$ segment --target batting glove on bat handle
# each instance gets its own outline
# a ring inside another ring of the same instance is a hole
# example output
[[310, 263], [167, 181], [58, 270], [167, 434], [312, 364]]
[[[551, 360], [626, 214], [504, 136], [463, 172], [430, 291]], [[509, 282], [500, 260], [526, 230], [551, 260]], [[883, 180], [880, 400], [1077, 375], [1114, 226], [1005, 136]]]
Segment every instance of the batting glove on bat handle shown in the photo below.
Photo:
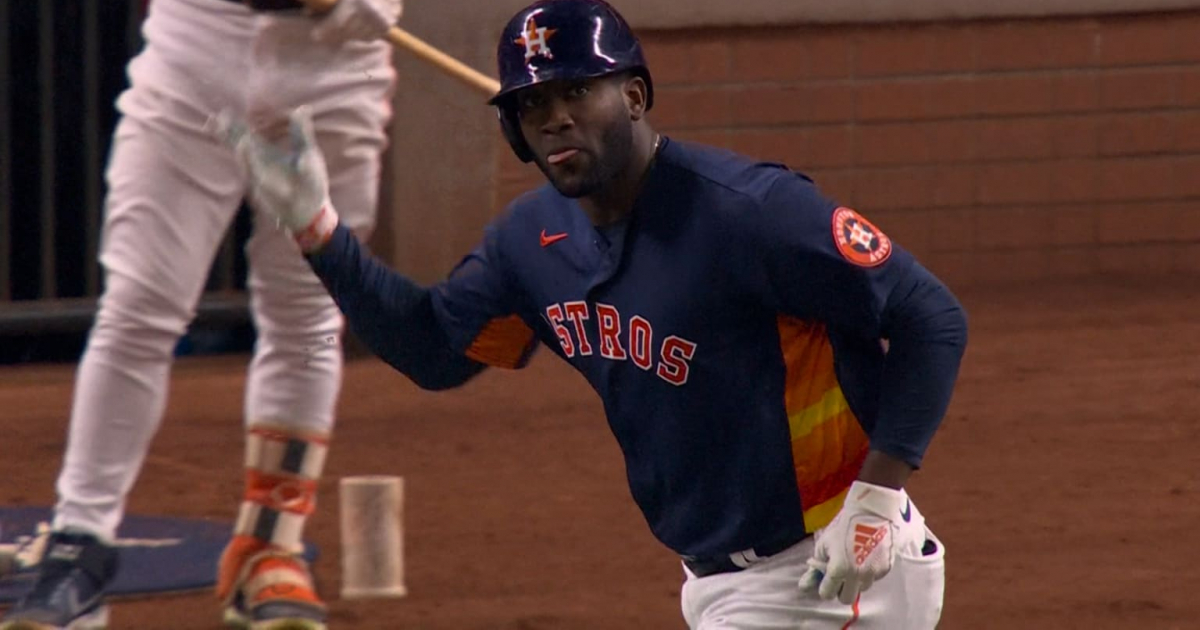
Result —
[[816, 537], [813, 556], [808, 562], [809, 567], [800, 579], [800, 588], [810, 591], [815, 589], [822, 599], [829, 600], [836, 598], [843, 604], [850, 605], [877, 580], [887, 575], [894, 563], [897, 547], [897, 534], [902, 523], [907, 524], [912, 517], [911, 504], [906, 492], [855, 480], [848, 491], [844, 505], [835, 518]]
[[327, 168], [315, 140], [311, 108], [302, 107], [288, 113], [286, 132], [281, 137], [270, 139], [236, 118], [227, 109], [210, 119], [207, 126], [209, 132], [232, 149], [239, 167], [247, 178], [249, 202], [258, 210], [274, 216], [278, 224], [291, 234], [304, 252], [315, 252], [328, 241], [338, 223], [338, 215], [329, 200]]

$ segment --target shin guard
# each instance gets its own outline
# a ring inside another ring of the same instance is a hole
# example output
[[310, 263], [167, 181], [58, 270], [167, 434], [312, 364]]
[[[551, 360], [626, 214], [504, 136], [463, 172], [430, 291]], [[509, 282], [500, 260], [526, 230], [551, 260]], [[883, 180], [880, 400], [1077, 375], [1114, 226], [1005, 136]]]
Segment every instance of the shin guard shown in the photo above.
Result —
[[305, 523], [315, 509], [317, 483], [322, 471], [328, 447], [328, 435], [304, 434], [275, 427], [256, 425], [250, 428], [247, 436], [245, 468], [245, 491], [232, 539], [223, 553], [219, 564], [216, 595], [227, 606], [237, 608], [239, 613], [254, 618], [253, 610], [266, 606], [273, 609], [295, 607], [300, 615], [323, 613], [324, 605], [316, 594], [308, 568], [300, 556], [303, 549], [302, 535]]

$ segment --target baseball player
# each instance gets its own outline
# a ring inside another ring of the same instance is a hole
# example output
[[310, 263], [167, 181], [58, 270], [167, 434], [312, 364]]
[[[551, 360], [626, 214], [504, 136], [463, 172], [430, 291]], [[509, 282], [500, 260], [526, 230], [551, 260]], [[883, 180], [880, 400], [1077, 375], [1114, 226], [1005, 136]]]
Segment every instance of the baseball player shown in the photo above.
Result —
[[[119, 564], [112, 542], [129, 492], [163, 415], [174, 346], [192, 319], [215, 252], [247, 189], [231, 150], [203, 130], [210, 115], [227, 108], [263, 125], [303, 103], [313, 106], [314, 137], [329, 164], [329, 197], [337, 202], [343, 227], [364, 238], [374, 225], [378, 179], [394, 80], [390, 46], [380, 39], [401, 14], [401, 0], [342, 0], [327, 14], [310, 14], [294, 0], [153, 0], [143, 27], [146, 46], [127, 67], [132, 84], [116, 102], [123, 116], [116, 130], [107, 173], [109, 189], [100, 258], [105, 272], [105, 290], [77, 376], [65, 461], [57, 483], [58, 498], [51, 536], [34, 589], [0, 621], [0, 630], [104, 628], [108, 614], [102, 597]], [[252, 316], [258, 335], [245, 393], [245, 491], [231, 542], [220, 562], [217, 591], [231, 625], [262, 629], [325, 629], [325, 612], [306, 566], [297, 554], [327, 451], [341, 379], [341, 314], [288, 237], [272, 228], [257, 229], [247, 245]]]
[[228, 115], [214, 125], [250, 174], [253, 203], [270, 211], [290, 230], [355, 330], [383, 359], [427, 389], [458, 387], [487, 366], [522, 367], [539, 341], [583, 374], [598, 392], [625, 459], [631, 491], [653, 534], [682, 558], [682, 614], [691, 629], [859, 628], [928, 630], [941, 618], [945, 551], [904, 489], [947, 409], [967, 337], [964, 311], [947, 288], [864, 216], [825, 197], [809, 179], [785, 167], [663, 137], [645, 118], [654, 101], [653, 84], [637, 40], [621, 16], [602, 0], [549, 0], [519, 11], [503, 31], [497, 52], [502, 88], [494, 99], [502, 130], [518, 157], [536, 163], [550, 183], [518, 198], [486, 231], [481, 244], [439, 284], [425, 289], [371, 257], [341, 219], [337, 201], [326, 194], [325, 171], [306, 110], [293, 112], [288, 138], [270, 140]]

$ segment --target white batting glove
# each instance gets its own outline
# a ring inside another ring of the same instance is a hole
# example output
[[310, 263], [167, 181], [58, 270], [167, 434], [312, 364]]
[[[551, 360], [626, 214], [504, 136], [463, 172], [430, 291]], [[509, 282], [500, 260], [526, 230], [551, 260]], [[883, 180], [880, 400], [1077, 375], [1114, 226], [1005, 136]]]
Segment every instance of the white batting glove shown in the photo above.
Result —
[[321, 17], [312, 32], [313, 39], [319, 43], [336, 44], [354, 40], [371, 41], [384, 37], [391, 26], [395, 24], [403, 12], [403, 0], [339, 0], [332, 10]]
[[831, 600], [836, 597], [841, 603], [850, 605], [877, 580], [886, 576], [892, 568], [897, 548], [897, 533], [902, 524], [907, 525], [913, 517], [911, 502], [905, 492], [856, 480], [850, 487], [843, 507], [829, 525], [817, 534], [813, 556], [808, 562], [809, 567], [800, 580], [800, 588], [809, 591], [815, 590], [822, 599]]
[[227, 109], [208, 121], [209, 132], [233, 149], [238, 164], [247, 177], [250, 203], [257, 209], [273, 215], [281, 226], [291, 233], [304, 252], [316, 251], [328, 241], [338, 223], [338, 216], [328, 198], [328, 177], [325, 162], [316, 143], [310, 107], [301, 107], [289, 113], [286, 132], [273, 142], [235, 118]]

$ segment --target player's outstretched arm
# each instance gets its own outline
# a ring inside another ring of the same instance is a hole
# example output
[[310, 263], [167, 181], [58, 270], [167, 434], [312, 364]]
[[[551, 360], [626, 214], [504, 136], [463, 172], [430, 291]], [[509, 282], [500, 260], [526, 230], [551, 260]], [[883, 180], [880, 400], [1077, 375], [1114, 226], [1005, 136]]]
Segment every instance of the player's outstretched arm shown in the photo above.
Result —
[[337, 226], [324, 246], [305, 256], [342, 311], [355, 334], [378, 356], [424, 389], [439, 390], [459, 386], [483, 370], [485, 366], [454, 350], [438, 322], [432, 303], [432, 292], [386, 266], [366, 250], [352, 232], [343, 226]]
[[210, 123], [210, 131], [233, 149], [249, 183], [250, 201], [255, 207], [276, 217], [281, 226], [292, 234], [314, 270], [340, 308], [354, 333], [378, 356], [425, 389], [444, 389], [461, 385], [485, 367], [453, 349], [434, 312], [430, 290], [391, 269], [369, 253], [349, 229], [339, 225], [337, 213], [328, 197], [327, 171], [314, 137], [310, 110], [302, 108], [290, 113], [286, 131], [272, 141], [224, 113]]

